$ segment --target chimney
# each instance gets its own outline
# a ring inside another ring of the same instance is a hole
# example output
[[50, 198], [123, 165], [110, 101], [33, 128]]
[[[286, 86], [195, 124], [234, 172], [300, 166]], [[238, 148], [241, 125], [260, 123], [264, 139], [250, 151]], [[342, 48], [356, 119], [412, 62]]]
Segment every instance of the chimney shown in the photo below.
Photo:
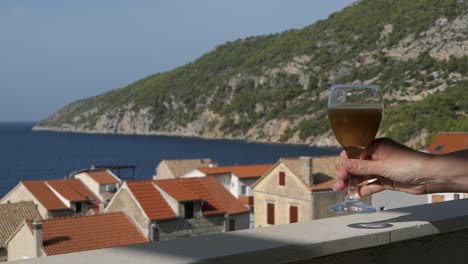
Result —
[[99, 214], [103, 214], [104, 212], [104, 203], [100, 203], [99, 206]]
[[314, 181], [312, 173], [312, 162], [313, 162], [311, 157], [302, 156], [300, 157], [301, 163], [301, 169], [300, 169], [302, 176], [303, 179], [307, 184], [312, 185], [314, 184]]
[[159, 241], [159, 230], [158, 226], [154, 223], [152, 223], [151, 225], [150, 223], [149, 233], [150, 231], [149, 236], [150, 241], [154, 242], [155, 241]]
[[41, 220], [34, 220], [32, 224], [33, 226], [33, 235], [35, 243], [35, 245], [33, 251], [33, 257], [38, 257], [42, 256], [43, 238], [42, 228], [42, 224]]
[[218, 167], [218, 163], [214, 161], [211, 161], [208, 166], [210, 168]]
[[313, 170], [313, 158], [309, 157], [308, 163], [306, 164], [308, 164], [308, 168], [307, 168], [309, 180], [309, 185], [311, 185], [315, 184], [315, 181], [312, 170]]

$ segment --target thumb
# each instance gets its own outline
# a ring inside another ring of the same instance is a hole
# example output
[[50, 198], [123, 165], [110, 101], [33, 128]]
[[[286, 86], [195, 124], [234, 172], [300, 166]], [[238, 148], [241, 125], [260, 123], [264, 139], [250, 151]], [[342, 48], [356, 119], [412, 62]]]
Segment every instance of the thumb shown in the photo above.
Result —
[[342, 159], [341, 162], [342, 165], [345, 170], [352, 174], [357, 175], [367, 176], [372, 175], [377, 175], [382, 176], [382, 172], [384, 171], [383, 167], [383, 163], [382, 163], [378, 161], [367, 160], [351, 159]]

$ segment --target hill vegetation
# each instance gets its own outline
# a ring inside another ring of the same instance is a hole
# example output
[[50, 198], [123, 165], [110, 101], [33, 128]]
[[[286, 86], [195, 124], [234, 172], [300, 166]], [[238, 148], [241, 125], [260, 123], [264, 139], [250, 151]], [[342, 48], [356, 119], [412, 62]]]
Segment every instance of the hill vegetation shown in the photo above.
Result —
[[334, 145], [326, 115], [326, 104], [328, 91], [332, 83], [371, 83], [381, 85], [385, 94], [385, 115], [381, 133], [415, 146], [423, 146], [440, 131], [468, 131], [468, 94], [466, 76], [468, 69], [468, 49], [463, 48], [468, 38], [468, 11], [466, 1], [446, 0], [362, 0], [323, 20], [302, 29], [275, 34], [239, 39], [219, 46], [195, 61], [168, 72], [155, 74], [122, 88], [91, 98], [72, 103], [38, 124], [37, 129], [100, 133], [157, 134], [237, 138], [261, 141], [304, 143], [319, 145]]

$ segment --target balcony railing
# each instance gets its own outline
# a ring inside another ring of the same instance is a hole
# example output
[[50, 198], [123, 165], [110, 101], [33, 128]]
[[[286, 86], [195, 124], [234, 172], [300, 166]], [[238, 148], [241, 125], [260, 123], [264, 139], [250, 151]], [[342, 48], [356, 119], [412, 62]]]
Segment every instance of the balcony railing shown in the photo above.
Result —
[[[348, 260], [358, 260], [362, 263], [411, 263], [403, 260], [415, 259], [413, 263], [422, 263], [420, 259], [426, 259], [426, 263], [435, 263], [437, 256], [445, 262], [460, 263], [456, 260], [467, 260], [468, 224], [468, 199], [416, 206], [378, 212], [373, 214], [353, 215], [317, 220], [304, 223], [266, 227], [256, 229], [217, 234], [178, 240], [165, 241], [139, 245], [114, 248], [40, 258], [24, 261], [24, 263], [93, 263], [108, 264], [130, 263], [134, 264], [153, 263], [324, 263], [343, 263]], [[447, 254], [447, 248], [452, 251]]]

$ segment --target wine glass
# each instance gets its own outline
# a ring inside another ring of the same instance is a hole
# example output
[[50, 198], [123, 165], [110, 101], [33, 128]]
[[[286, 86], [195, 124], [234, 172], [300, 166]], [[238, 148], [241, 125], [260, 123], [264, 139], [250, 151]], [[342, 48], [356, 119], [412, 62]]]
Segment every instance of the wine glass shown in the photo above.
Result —
[[[359, 84], [345, 85], [347, 84], [339, 85], [334, 84], [329, 95], [328, 102], [328, 115], [332, 130], [337, 140], [344, 149], [350, 159], [360, 159], [363, 151], [374, 139], [381, 123], [383, 112], [383, 102], [380, 87], [376, 85], [363, 85]], [[375, 208], [360, 202], [359, 187], [359, 177], [350, 175], [346, 197], [343, 203], [336, 204], [329, 207], [331, 211], [344, 213], [348, 212], [353, 213], [367, 213], [376, 212]]]

